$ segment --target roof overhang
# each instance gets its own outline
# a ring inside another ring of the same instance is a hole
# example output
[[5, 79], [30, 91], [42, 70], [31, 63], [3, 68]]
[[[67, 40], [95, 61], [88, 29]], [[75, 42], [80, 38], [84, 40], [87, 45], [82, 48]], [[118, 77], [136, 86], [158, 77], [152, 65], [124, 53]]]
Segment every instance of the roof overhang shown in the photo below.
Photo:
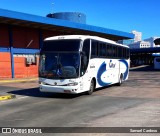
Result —
[[69, 32], [73, 34], [80, 35], [93, 35], [102, 37], [110, 39], [116, 41], [126, 39], [132, 39], [134, 38], [134, 34], [120, 31], [116, 30], [99, 27], [95, 26], [77, 23], [72, 22], [64, 20], [56, 19], [52, 18], [44, 17], [23, 13], [12, 11], [1, 9], [0, 10], [0, 23], [14, 25], [29, 27], [41, 29], [46, 30], [50, 30], [64, 32]]

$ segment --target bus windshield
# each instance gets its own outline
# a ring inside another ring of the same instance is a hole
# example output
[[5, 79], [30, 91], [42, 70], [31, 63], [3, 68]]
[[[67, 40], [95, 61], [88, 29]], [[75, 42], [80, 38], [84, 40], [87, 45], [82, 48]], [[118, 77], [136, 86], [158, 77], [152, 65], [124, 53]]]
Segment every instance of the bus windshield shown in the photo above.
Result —
[[80, 47], [81, 40], [77, 39], [71, 39], [73, 40], [69, 39], [64, 39], [62, 40], [53, 40], [45, 41], [43, 47], [42, 46], [42, 51], [52, 51], [56, 52], [58, 51], [63, 52], [61, 51], [67, 52], [65, 51], [70, 51], [74, 52], [75, 51], [79, 51]]
[[58, 53], [60, 52], [54, 53], [47, 53], [43, 52], [45, 53], [41, 53], [40, 57], [40, 61], [39, 76], [43, 78], [54, 79], [60, 79], [71, 78], [75, 78], [79, 77], [80, 59], [80, 53]]

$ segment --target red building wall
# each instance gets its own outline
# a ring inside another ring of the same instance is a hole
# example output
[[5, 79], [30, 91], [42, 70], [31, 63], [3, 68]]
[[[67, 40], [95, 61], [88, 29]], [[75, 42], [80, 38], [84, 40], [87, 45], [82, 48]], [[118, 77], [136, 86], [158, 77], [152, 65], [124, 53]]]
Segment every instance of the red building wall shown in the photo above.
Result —
[[43, 30], [42, 35], [43, 40], [48, 37], [50, 37], [54, 36], [59, 35], [59, 33], [55, 31], [44, 31]]
[[47, 30], [49, 31], [46, 30], [42, 32], [42, 36], [43, 40], [48, 37], [56, 36], [63, 35], [68, 35], [72, 33], [67, 32], [69, 33], [63, 32], [53, 31], [51, 31]]
[[13, 42], [13, 47], [16, 48], [25, 48], [29, 49], [27, 48], [38, 49], [39, 47], [39, 31], [36, 29], [29, 28], [23, 27], [14, 27], [12, 28]]
[[9, 31], [7, 25], [0, 25], [0, 47], [9, 47]]
[[11, 78], [12, 77], [11, 74], [12, 76], [11, 71], [11, 60], [10, 53], [6, 53], [0, 52], [0, 79], [5, 78]]
[[[11, 59], [10, 52], [0, 52], [0, 79], [5, 78], [11, 78]], [[9, 45], [9, 33], [8, 26], [6, 25], [0, 25], [0, 47], [6, 48], [7, 47], [8, 49]]]
[[35, 64], [27, 65], [26, 62], [26, 58], [24, 57], [14, 57], [14, 64], [15, 78], [25, 78], [34, 77], [38, 77], [38, 64], [39, 66], [38, 61], [38, 56], [37, 59], [37, 63]]
[[[40, 33], [39, 29], [32, 28], [26, 27], [16, 26], [12, 26], [10, 30], [11, 30], [12, 42], [13, 48], [34, 49], [39, 49], [40, 43], [40, 41], [43, 40], [48, 37], [60, 35], [65, 35], [66, 33], [56, 31], [42, 30], [41, 29], [42, 35], [42, 39], [40, 40]], [[22, 78], [37, 77], [38, 75], [38, 60], [39, 58], [37, 56], [37, 62], [36, 64], [26, 65], [26, 59], [25, 55], [27, 55], [27, 53], [25, 54], [13, 54], [14, 56], [14, 74], [15, 78]], [[0, 78], [12, 78], [11, 55], [11, 53], [9, 52], [0, 52]], [[0, 24], [0, 47], [7, 48], [5, 47], [10, 48], [9, 33], [9, 29], [8, 25], [2, 24]]]

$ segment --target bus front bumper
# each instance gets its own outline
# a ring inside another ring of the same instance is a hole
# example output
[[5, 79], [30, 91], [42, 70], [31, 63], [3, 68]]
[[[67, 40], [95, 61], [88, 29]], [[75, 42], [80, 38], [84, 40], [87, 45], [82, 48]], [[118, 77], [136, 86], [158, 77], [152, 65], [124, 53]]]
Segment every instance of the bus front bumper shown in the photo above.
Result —
[[78, 92], [78, 86], [56, 86], [44, 85], [40, 84], [39, 86], [39, 90], [42, 92], [46, 92], [57, 93], [66, 93], [77, 94]]

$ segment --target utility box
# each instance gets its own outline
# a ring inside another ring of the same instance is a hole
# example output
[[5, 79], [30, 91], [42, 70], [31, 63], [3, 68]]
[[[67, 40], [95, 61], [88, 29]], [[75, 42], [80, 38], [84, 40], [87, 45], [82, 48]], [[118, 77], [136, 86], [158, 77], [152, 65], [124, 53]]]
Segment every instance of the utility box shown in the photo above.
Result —
[[33, 56], [27, 56], [26, 59], [26, 65], [34, 65], [35, 64], [36, 66], [37, 60], [36, 56], [32, 55]]

